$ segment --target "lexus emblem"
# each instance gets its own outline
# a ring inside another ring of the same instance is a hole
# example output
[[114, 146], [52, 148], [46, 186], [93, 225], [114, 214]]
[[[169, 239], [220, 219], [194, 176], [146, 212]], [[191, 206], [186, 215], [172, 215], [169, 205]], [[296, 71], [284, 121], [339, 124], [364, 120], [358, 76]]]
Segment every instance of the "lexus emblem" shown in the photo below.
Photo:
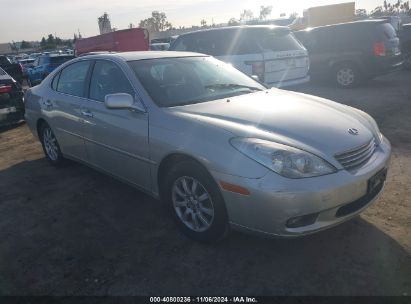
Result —
[[348, 133], [352, 135], [358, 135], [359, 133], [359, 131], [358, 130], [354, 128], [350, 128], [349, 130], [348, 128]]

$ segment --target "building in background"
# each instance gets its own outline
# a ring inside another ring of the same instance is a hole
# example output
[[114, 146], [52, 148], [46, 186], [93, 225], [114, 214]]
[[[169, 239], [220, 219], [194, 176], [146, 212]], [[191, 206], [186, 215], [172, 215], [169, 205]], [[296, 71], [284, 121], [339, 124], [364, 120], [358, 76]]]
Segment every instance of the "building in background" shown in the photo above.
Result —
[[111, 23], [108, 14], [105, 12], [102, 16], [98, 18], [98, 22], [100, 33], [101, 34], [109, 33], [113, 31], [111, 27]]

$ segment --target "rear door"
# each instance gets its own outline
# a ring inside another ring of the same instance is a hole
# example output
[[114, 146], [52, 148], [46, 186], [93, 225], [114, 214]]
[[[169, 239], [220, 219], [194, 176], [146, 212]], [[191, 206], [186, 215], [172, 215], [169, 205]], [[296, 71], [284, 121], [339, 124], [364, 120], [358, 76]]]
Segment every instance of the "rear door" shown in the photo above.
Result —
[[126, 75], [116, 62], [105, 60], [96, 60], [90, 80], [88, 99], [83, 105], [82, 114], [85, 122], [84, 129], [84, 135], [88, 157], [91, 164], [100, 169], [140, 187], [147, 190], [151, 189], [150, 176], [150, 168], [148, 138], [148, 113], [135, 112], [128, 109], [107, 109], [104, 101], [106, 94], [127, 93], [135, 97], [135, 92]]
[[87, 161], [86, 152], [83, 137], [83, 118], [81, 114], [81, 107], [85, 99], [86, 81], [92, 61], [88, 60], [83, 60], [69, 65], [54, 77], [52, 83], [52, 90], [50, 90], [50, 94], [43, 98], [42, 103], [43, 111], [57, 138], [63, 153], [64, 154], [83, 161]]

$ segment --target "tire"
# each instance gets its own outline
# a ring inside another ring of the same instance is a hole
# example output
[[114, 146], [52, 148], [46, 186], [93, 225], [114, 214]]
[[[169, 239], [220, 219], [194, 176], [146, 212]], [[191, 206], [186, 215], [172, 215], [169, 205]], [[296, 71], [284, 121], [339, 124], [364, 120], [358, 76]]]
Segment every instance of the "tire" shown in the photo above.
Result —
[[333, 77], [336, 84], [338, 86], [342, 88], [351, 88], [357, 86], [360, 82], [362, 77], [360, 71], [354, 64], [354, 63], [349, 62], [345, 62], [343, 63], [337, 64], [333, 69]]
[[52, 165], [57, 167], [62, 165], [66, 162], [61, 152], [61, 150], [56, 137], [55, 137], [54, 133], [51, 128], [48, 124], [44, 122], [41, 126], [39, 134], [44, 153], [47, 159]]
[[223, 198], [217, 185], [209, 173], [199, 164], [190, 160], [177, 163], [166, 174], [164, 185], [163, 199], [167, 204], [173, 217], [181, 231], [191, 239], [201, 242], [214, 242], [222, 239], [229, 233], [228, 217]]
[[411, 51], [404, 53], [403, 57], [404, 59], [404, 68], [408, 70], [411, 70]]

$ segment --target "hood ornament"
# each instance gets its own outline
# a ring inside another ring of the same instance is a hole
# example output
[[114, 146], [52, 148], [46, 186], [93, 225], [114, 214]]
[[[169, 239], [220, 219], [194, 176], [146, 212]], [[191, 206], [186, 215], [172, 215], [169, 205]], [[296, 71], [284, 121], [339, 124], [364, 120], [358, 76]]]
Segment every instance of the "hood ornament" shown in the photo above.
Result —
[[358, 130], [354, 128], [350, 128], [349, 130], [348, 128], [348, 133], [352, 135], [358, 135], [359, 133], [359, 131]]

